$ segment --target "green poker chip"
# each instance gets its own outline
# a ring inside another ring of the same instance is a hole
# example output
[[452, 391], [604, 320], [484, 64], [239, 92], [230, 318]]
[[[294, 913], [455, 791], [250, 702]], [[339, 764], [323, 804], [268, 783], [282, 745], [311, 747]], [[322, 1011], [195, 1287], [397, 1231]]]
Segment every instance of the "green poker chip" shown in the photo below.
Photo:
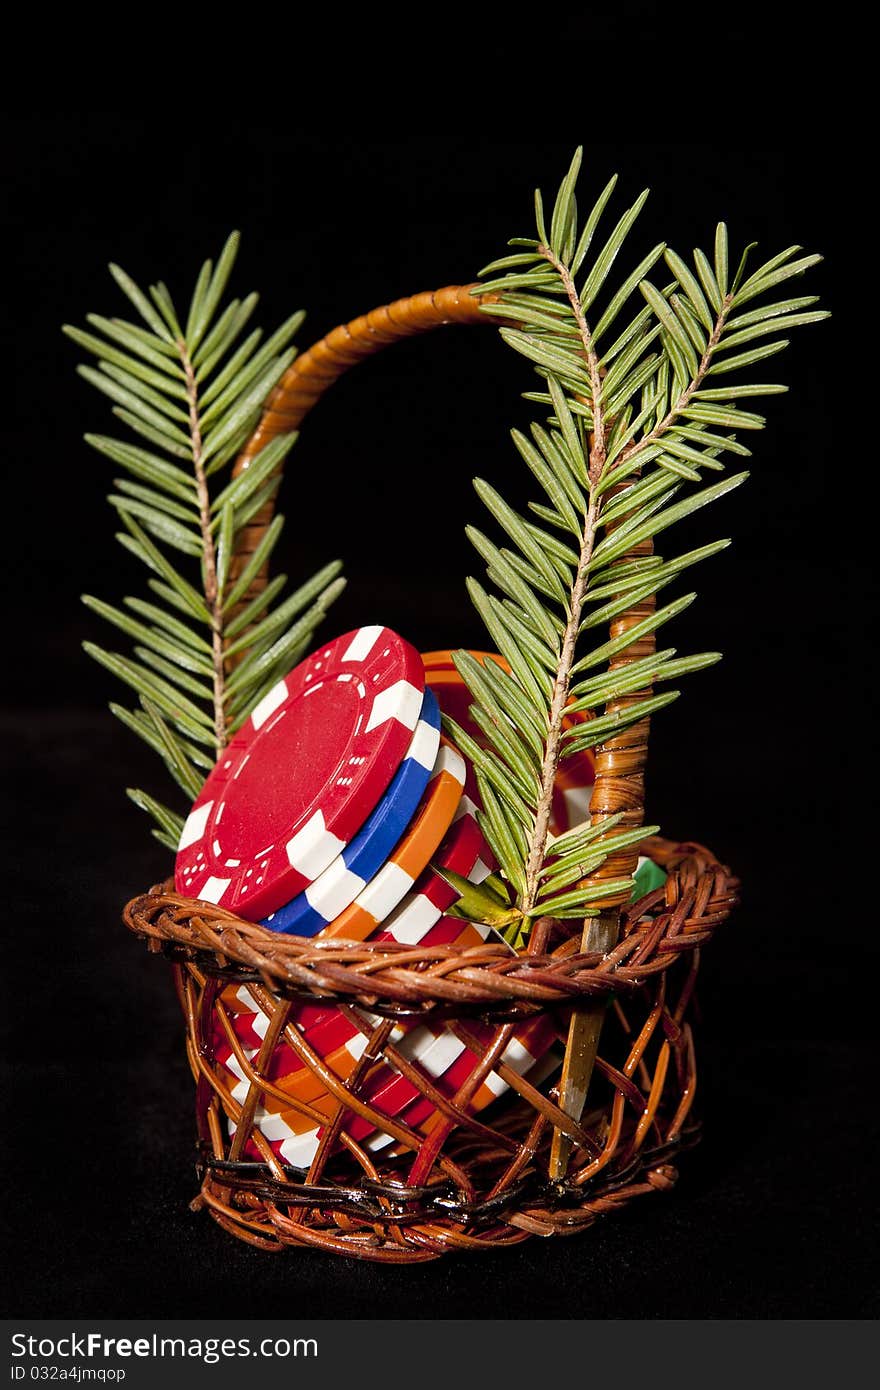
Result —
[[667, 873], [651, 859], [641, 855], [634, 877], [634, 889], [632, 894], [631, 901], [636, 901], [652, 890], [665, 884], [667, 877]]

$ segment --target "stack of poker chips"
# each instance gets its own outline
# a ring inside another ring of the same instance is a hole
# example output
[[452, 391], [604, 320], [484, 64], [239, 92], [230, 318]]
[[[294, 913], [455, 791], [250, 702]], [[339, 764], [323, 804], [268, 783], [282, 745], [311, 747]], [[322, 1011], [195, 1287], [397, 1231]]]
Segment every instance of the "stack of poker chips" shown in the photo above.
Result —
[[[422, 656], [387, 627], [364, 627], [328, 643], [293, 670], [260, 701], [212, 770], [183, 828], [176, 863], [176, 886], [180, 894], [221, 905], [274, 931], [311, 937], [472, 946], [496, 935], [488, 928], [447, 914], [457, 895], [437, 870], [439, 866], [479, 884], [495, 864], [477, 822], [478, 792], [471, 768], [441, 729], [441, 711], [477, 735], [469, 714], [470, 696], [447, 651]], [[272, 1054], [270, 1091], [260, 1092], [253, 1131], [240, 1156], [266, 1160], [266, 1145], [285, 1164], [307, 1170], [339, 1103], [292, 1046], [282, 1041]], [[214, 1056], [227, 1075], [233, 1117], [251, 1091], [247, 1065], [259, 1052], [273, 1012], [273, 998], [256, 986], [227, 986], [215, 1011]], [[359, 1063], [378, 1019], [359, 1009], [295, 1003], [286, 1022], [342, 1083]], [[442, 1093], [452, 1098], [480, 1059], [450, 1027], [439, 1025], [397, 1026], [388, 1041]], [[382, 1114], [426, 1134], [442, 1118], [435, 1107], [401, 1072], [386, 1060], [375, 1063], [357, 1093]], [[561, 769], [553, 809], [556, 834], [584, 818], [592, 781], [592, 762], [584, 754]], [[547, 1022], [538, 1020], [519, 1027], [501, 1061], [532, 1080], [554, 1037]], [[361, 1117], [349, 1114], [344, 1125], [348, 1137], [376, 1151], [395, 1141]], [[468, 1104], [478, 1111], [508, 1088], [497, 1072], [491, 1072]], [[484, 1045], [492, 1030], [472, 1023], [469, 1038]]]

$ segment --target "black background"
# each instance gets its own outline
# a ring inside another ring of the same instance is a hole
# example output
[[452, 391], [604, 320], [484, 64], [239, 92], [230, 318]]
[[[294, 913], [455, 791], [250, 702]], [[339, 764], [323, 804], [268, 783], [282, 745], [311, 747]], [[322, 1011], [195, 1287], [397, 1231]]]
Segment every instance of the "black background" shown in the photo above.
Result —
[[[84, 430], [110, 431], [107, 404], [73, 372], [79, 355], [59, 325], [126, 309], [104, 266], [116, 259], [142, 284], [163, 277], [182, 302], [201, 263], [236, 225], [245, 235], [232, 289], [262, 293], [258, 321], [270, 329], [297, 306], [308, 310], [301, 348], [354, 314], [416, 290], [467, 281], [515, 235], [530, 235], [533, 184], [552, 195], [583, 129], [562, 121], [554, 139], [352, 138], [285, 137], [279, 123], [240, 121], [208, 139], [111, 113], [7, 120], [5, 154], [8, 317], [5, 427], [6, 671], [2, 718], [9, 793], [4, 1040], [8, 1311], [23, 1316], [587, 1316], [708, 1317], [867, 1316], [877, 1311], [876, 1215], [870, 1179], [878, 1124], [867, 1058], [873, 1044], [874, 923], [855, 913], [870, 870], [849, 847], [858, 808], [847, 777], [862, 774], [871, 662], [853, 655], [864, 641], [871, 552], [853, 539], [859, 512], [847, 498], [867, 469], [840, 422], [852, 414], [837, 368], [845, 342], [844, 219], [822, 173], [834, 161], [835, 135], [806, 98], [794, 114], [728, 122], [705, 144], [676, 122], [649, 121], [628, 139], [589, 141], [582, 200], [619, 170], [619, 210], [649, 183], [654, 191], [625, 254], [631, 264], [661, 236], [683, 252], [711, 244], [716, 218], [726, 218], [734, 247], [756, 239], [762, 259], [794, 241], [827, 257], [793, 293], [820, 292], [834, 319], [794, 333], [791, 349], [760, 372], [791, 384], [790, 395], [769, 398], [747, 486], [678, 529], [677, 550], [728, 534], [736, 544], [693, 574], [700, 597], [671, 634], [680, 652], [722, 648], [723, 663], [686, 681], [681, 700], [654, 720], [647, 811], [668, 836], [702, 839], [743, 876], [743, 904], [704, 959], [701, 1103], [707, 1133], [671, 1197], [641, 1203], [572, 1242], [532, 1242], [502, 1254], [390, 1272], [306, 1253], [274, 1258], [245, 1249], [186, 1206], [193, 1193], [191, 1089], [169, 978], [118, 923], [120, 903], [167, 872], [167, 859], [122, 791], [132, 783], [163, 792], [148, 755], [104, 709], [120, 693], [78, 646], [109, 635], [78, 603], [81, 590], [118, 602], [137, 572], [113, 541], [109, 465], [80, 442]], [[296, 581], [339, 554], [350, 581], [324, 632], [383, 621], [424, 649], [482, 643], [463, 585], [476, 563], [462, 530], [480, 511], [469, 480], [480, 473], [524, 500], [525, 474], [507, 431], [528, 421], [528, 369], [489, 329], [449, 329], [393, 348], [342, 380], [309, 419], [290, 459], [280, 505], [289, 521], [275, 561]]]

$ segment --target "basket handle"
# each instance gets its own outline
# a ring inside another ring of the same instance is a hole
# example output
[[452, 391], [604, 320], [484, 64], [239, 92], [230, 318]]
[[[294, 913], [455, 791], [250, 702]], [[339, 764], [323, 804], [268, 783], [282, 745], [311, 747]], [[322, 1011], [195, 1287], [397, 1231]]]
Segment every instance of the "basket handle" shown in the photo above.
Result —
[[[392, 343], [450, 323], [474, 324], [490, 322], [479, 310], [479, 300], [470, 293], [477, 286], [451, 286], [432, 292], [425, 292], [379, 307], [332, 331], [295, 359], [268, 397], [257, 426], [235, 461], [231, 476], [238, 477], [265, 446], [277, 435], [296, 430], [327, 389], [354, 365]], [[233, 575], [239, 573], [264, 536], [274, 511], [274, 500], [269, 500], [239, 534], [232, 569]], [[265, 584], [265, 574], [256, 578], [242, 602], [247, 603]]]
[[[235, 461], [233, 477], [238, 476], [275, 435], [296, 430], [323, 393], [352, 366], [394, 342], [450, 323], [498, 325], [498, 318], [480, 314], [480, 303], [496, 300], [496, 296], [474, 296], [474, 285], [448, 287], [398, 300], [338, 327], [296, 358], [268, 397], [257, 426]], [[644, 823], [644, 777], [650, 719], [644, 719], [595, 749], [595, 783], [589, 811], [594, 823], [622, 811], [621, 830]], [[238, 574], [263, 537], [275, 511], [273, 497], [240, 533], [232, 568], [233, 575]], [[635, 868], [638, 851], [634, 849], [613, 854], [588, 879], [594, 885], [630, 874]], [[614, 658], [614, 669], [653, 653], [655, 642], [653, 633], [627, 647]], [[653, 607], [652, 599], [617, 616], [611, 628], [616, 637], [642, 620]], [[642, 690], [611, 703], [608, 710], [623, 709], [651, 692]], [[616, 893], [594, 904], [602, 910], [618, 907], [626, 901], [627, 894]], [[653, 549], [650, 540], [620, 558], [620, 565]], [[243, 605], [266, 584], [265, 573], [254, 579]]]

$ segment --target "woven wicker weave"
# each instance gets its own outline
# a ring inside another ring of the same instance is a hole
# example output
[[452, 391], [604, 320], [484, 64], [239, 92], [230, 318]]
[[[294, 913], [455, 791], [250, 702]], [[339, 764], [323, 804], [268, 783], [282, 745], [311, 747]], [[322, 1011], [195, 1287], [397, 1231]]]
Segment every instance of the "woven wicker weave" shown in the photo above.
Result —
[[[182, 898], [165, 885], [128, 903], [125, 923], [171, 960], [186, 1021], [188, 1054], [194, 1077], [202, 1186], [196, 1202], [235, 1235], [267, 1250], [297, 1244], [392, 1263], [431, 1260], [447, 1252], [517, 1243], [531, 1235], [571, 1234], [641, 1193], [669, 1188], [677, 1176], [672, 1160], [698, 1133], [691, 1112], [697, 1075], [689, 1013], [701, 948], [736, 903], [736, 880], [703, 846], [652, 839], [641, 848], [668, 871], [667, 883], [631, 905], [610, 894], [598, 906], [621, 909], [618, 944], [606, 954], [586, 951], [557, 924], [543, 919], [534, 930], [528, 956], [515, 957], [502, 943], [462, 949], [281, 936], [211, 905]], [[326, 388], [359, 359], [400, 338], [449, 322], [484, 322], [468, 286], [405, 299], [337, 329], [295, 362], [272, 395], [235, 469], [246, 466], [274, 434], [296, 428]], [[609, 1002], [585, 1112], [578, 1124], [555, 1104], [552, 1074], [536, 1086], [501, 1059], [518, 1026], [540, 1016], [562, 1044], [574, 1006]], [[271, 1078], [277, 1049], [290, 1049], [310, 1071], [324, 1100], [302, 1099], [292, 1107], [324, 1132], [308, 1174], [285, 1165], [259, 1130], [258, 1105], [290, 1099]], [[624, 823], [641, 824], [648, 723], [645, 719], [597, 749], [592, 819], [623, 811]], [[426, 1070], [398, 1050], [394, 1025], [440, 1020], [481, 1060], [454, 1095], [443, 1094]], [[343, 1079], [310, 1047], [289, 1016], [299, 998], [335, 1005], [367, 1036], [359, 1061]], [[365, 1087], [380, 1060], [398, 1069], [432, 1105], [432, 1124], [416, 1130], [386, 1117], [368, 1101]], [[261, 1047], [250, 1057], [236, 1037], [227, 1007], [228, 985], [246, 985], [268, 1021]], [[548, 1157], [554, 1126], [573, 1144], [565, 1180], [550, 1181]], [[388, 1148], [376, 1154], [346, 1132], [355, 1115], [390, 1137]], [[238, 570], [272, 519], [269, 504], [241, 537]], [[484, 1113], [474, 1110], [474, 1095], [493, 1072], [508, 1088]], [[595, 872], [595, 884], [631, 872], [634, 852], [624, 851]], [[234, 1078], [215, 1052], [218, 1035], [230, 1044], [246, 1095], [232, 1095]], [[613, 635], [627, 631], [650, 610], [641, 605], [614, 621]], [[650, 637], [628, 647], [614, 662], [623, 665], [650, 652]], [[618, 701], [619, 708], [645, 695], [637, 692]]]

